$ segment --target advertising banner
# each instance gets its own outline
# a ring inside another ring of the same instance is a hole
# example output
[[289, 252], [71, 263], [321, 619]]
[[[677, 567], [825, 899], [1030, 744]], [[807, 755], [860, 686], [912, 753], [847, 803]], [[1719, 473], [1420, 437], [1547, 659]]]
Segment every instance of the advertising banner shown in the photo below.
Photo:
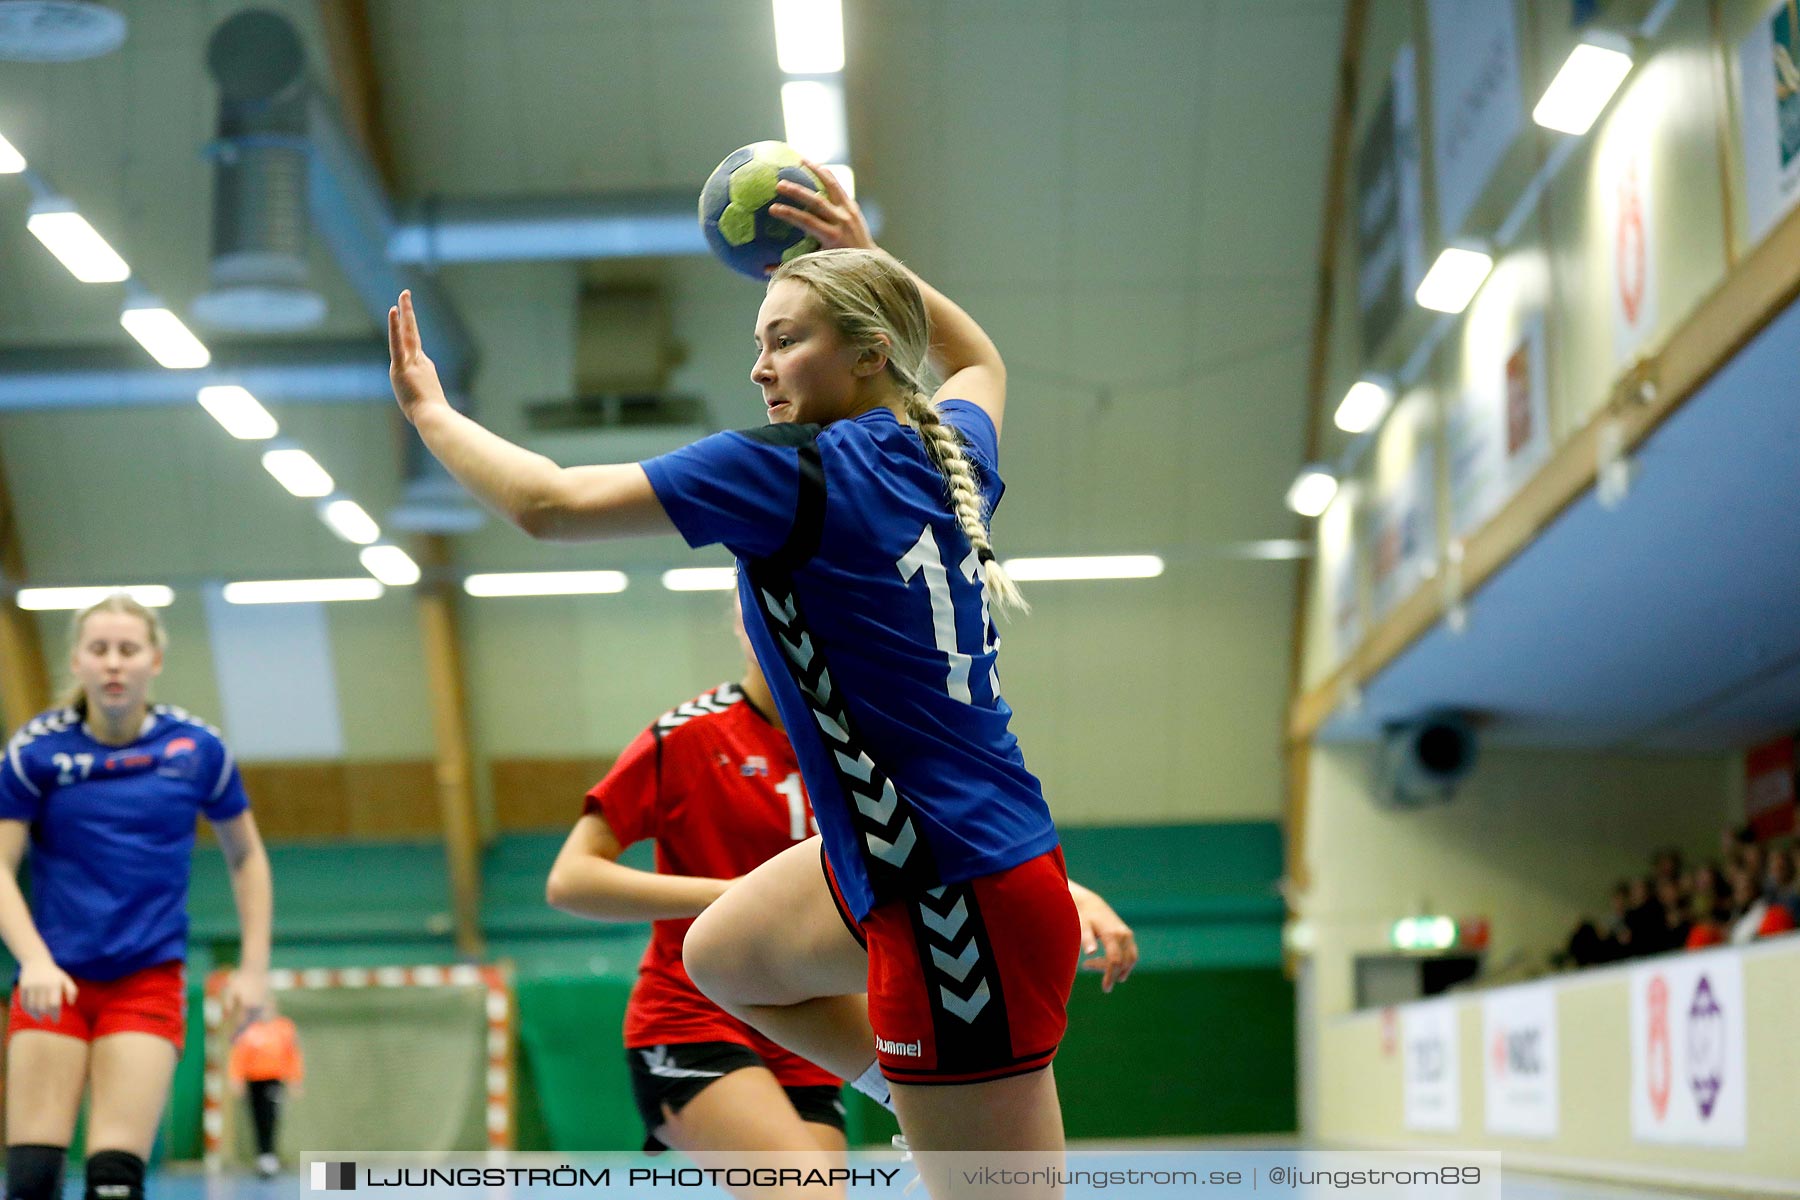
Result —
[[1485, 1129], [1492, 1134], [1545, 1138], [1557, 1136], [1559, 1118], [1557, 1022], [1554, 985], [1541, 984], [1501, 989], [1483, 997]]
[[1402, 1011], [1402, 1041], [1404, 1058], [1403, 1108], [1405, 1129], [1417, 1131], [1456, 1132], [1461, 1126], [1459, 1041], [1457, 1011], [1453, 1001], [1408, 1004]]
[[1637, 1141], [1740, 1148], [1746, 1143], [1746, 1093], [1745, 1012], [1741, 956], [1727, 949], [1665, 959], [1632, 970], [1630, 980], [1631, 1091], [1630, 1100], [1632, 1135]]

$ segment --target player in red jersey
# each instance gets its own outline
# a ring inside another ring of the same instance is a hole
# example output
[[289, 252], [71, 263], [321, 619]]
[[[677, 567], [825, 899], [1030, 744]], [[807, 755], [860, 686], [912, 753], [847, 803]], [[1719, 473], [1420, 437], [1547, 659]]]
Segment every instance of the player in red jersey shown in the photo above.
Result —
[[[736, 628], [746, 661], [741, 683], [721, 686], [665, 714], [634, 741], [591, 793], [550, 874], [546, 895], [553, 907], [598, 920], [652, 920], [654, 931], [626, 1012], [624, 1043], [648, 1151], [673, 1146], [692, 1156], [735, 1151], [820, 1151], [840, 1159], [846, 1147], [839, 1079], [769, 1040], [704, 997], [683, 969], [682, 943], [691, 920], [743, 874], [816, 832], [796, 759], [743, 628], [740, 609]], [[1128, 976], [1138, 957], [1133, 932], [1097, 894], [1071, 883], [1090, 969], [1102, 971], [1105, 991]], [[627, 846], [646, 837], [657, 839], [655, 874], [624, 867], [615, 861]]]

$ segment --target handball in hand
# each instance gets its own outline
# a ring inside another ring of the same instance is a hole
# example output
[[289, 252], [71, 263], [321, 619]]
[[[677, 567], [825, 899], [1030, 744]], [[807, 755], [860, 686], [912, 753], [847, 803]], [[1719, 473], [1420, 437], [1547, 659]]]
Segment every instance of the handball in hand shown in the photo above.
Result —
[[788, 259], [819, 249], [819, 243], [792, 225], [768, 215], [769, 206], [778, 200], [777, 182], [785, 178], [822, 194], [823, 182], [803, 164], [799, 153], [785, 142], [770, 140], [753, 143], [731, 153], [715, 168], [701, 192], [698, 217], [710, 249], [731, 269], [761, 281]]

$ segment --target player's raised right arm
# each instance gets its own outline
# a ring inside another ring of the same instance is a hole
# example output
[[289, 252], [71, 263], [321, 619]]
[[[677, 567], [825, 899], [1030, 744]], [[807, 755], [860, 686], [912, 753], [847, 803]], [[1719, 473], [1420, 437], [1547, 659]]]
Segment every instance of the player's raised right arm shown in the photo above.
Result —
[[634, 463], [563, 468], [549, 459], [505, 440], [456, 410], [448, 403], [432, 361], [424, 354], [410, 292], [403, 292], [388, 316], [391, 382], [400, 407], [426, 444], [453, 477], [481, 501], [536, 539], [576, 541], [674, 532], [642, 468]]
[[[910, 269], [905, 268], [921, 292], [931, 329], [930, 363], [944, 382], [933, 399], [963, 398], [983, 409], [993, 422], [998, 436], [1005, 406], [1006, 370], [997, 346], [972, 316]], [[806, 164], [824, 184], [823, 196], [789, 180], [776, 185], [784, 201], [771, 209], [771, 214], [798, 226], [828, 248], [878, 249], [857, 202], [828, 169], [806, 159]]]

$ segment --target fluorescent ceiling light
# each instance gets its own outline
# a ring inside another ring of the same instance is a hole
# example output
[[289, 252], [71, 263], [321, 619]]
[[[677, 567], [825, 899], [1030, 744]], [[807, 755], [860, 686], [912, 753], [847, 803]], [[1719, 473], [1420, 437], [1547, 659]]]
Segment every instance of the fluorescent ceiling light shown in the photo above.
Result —
[[26, 159], [11, 144], [4, 136], [0, 136], [0, 174], [15, 174], [23, 172], [27, 165]]
[[854, 169], [848, 163], [831, 163], [826, 165], [827, 170], [839, 181], [848, 195], [854, 200], [856, 194], [856, 183]]
[[841, 0], [775, 0], [773, 4], [779, 68], [785, 73], [792, 75], [827, 74], [842, 71], [844, 64]]
[[1337, 491], [1338, 483], [1329, 468], [1320, 464], [1310, 464], [1302, 469], [1288, 490], [1286, 500], [1288, 507], [1300, 515], [1311, 518], [1319, 516], [1328, 508]]
[[1339, 429], [1352, 434], [1359, 434], [1375, 427], [1389, 409], [1392, 399], [1390, 391], [1382, 383], [1368, 379], [1360, 379], [1349, 388], [1334, 414], [1334, 422]]
[[736, 569], [732, 567], [701, 567], [672, 569], [664, 572], [661, 578], [662, 586], [667, 590], [681, 592], [729, 590], [736, 586]]
[[1538, 125], [1560, 132], [1577, 136], [1587, 133], [1632, 68], [1630, 43], [1623, 38], [1602, 32], [1590, 32], [1574, 47], [1533, 111], [1533, 119]]
[[78, 212], [73, 211], [66, 201], [54, 200], [44, 209], [32, 212], [27, 221], [28, 230], [80, 281], [86, 283], [120, 282], [130, 278], [130, 267]]
[[275, 420], [247, 389], [237, 385], [206, 386], [198, 390], [197, 401], [232, 437], [242, 440], [265, 440], [278, 434], [278, 426]]
[[174, 591], [165, 585], [126, 585], [122, 586], [21, 588], [15, 598], [18, 608], [33, 611], [68, 610], [84, 609], [122, 591], [145, 607], [154, 608], [166, 607], [172, 603]]
[[611, 594], [624, 591], [629, 583], [624, 572], [609, 570], [588, 571], [495, 573], [470, 575], [464, 581], [464, 590], [472, 597], [510, 597], [594, 594]]
[[1283, 561], [1311, 558], [1313, 550], [1311, 542], [1298, 539], [1262, 539], [1228, 545], [1224, 552], [1225, 557], [1256, 560]]
[[380, 582], [371, 578], [347, 578], [343, 579], [322, 579], [231, 582], [224, 585], [223, 597], [226, 602], [234, 604], [310, 603], [377, 599], [385, 592]]
[[209, 351], [171, 310], [159, 306], [129, 306], [121, 314], [120, 323], [161, 366], [170, 369], [193, 369], [207, 366], [211, 360]]
[[1018, 581], [1096, 580], [1109, 579], [1152, 578], [1163, 574], [1164, 562], [1160, 557], [1152, 555], [1116, 555], [1110, 556], [1016, 558], [1007, 560], [1002, 564], [1009, 576]]
[[350, 499], [339, 499], [327, 503], [321, 510], [321, 518], [337, 535], [349, 542], [359, 545], [369, 545], [377, 541], [380, 535], [379, 526], [360, 505]]
[[781, 92], [786, 141], [806, 157], [818, 162], [829, 162], [847, 157], [847, 128], [842, 87], [840, 83], [812, 80], [784, 82]]
[[336, 487], [332, 478], [304, 449], [288, 448], [267, 451], [262, 457], [263, 466], [291, 495], [303, 498], [316, 498], [329, 495]]
[[1481, 251], [1458, 247], [1445, 247], [1415, 291], [1416, 302], [1424, 308], [1448, 314], [1459, 314], [1465, 309], [1492, 269], [1492, 259]]
[[366, 570], [383, 584], [399, 587], [417, 583], [421, 577], [420, 568], [402, 548], [389, 544], [369, 545], [360, 552], [359, 559]]

